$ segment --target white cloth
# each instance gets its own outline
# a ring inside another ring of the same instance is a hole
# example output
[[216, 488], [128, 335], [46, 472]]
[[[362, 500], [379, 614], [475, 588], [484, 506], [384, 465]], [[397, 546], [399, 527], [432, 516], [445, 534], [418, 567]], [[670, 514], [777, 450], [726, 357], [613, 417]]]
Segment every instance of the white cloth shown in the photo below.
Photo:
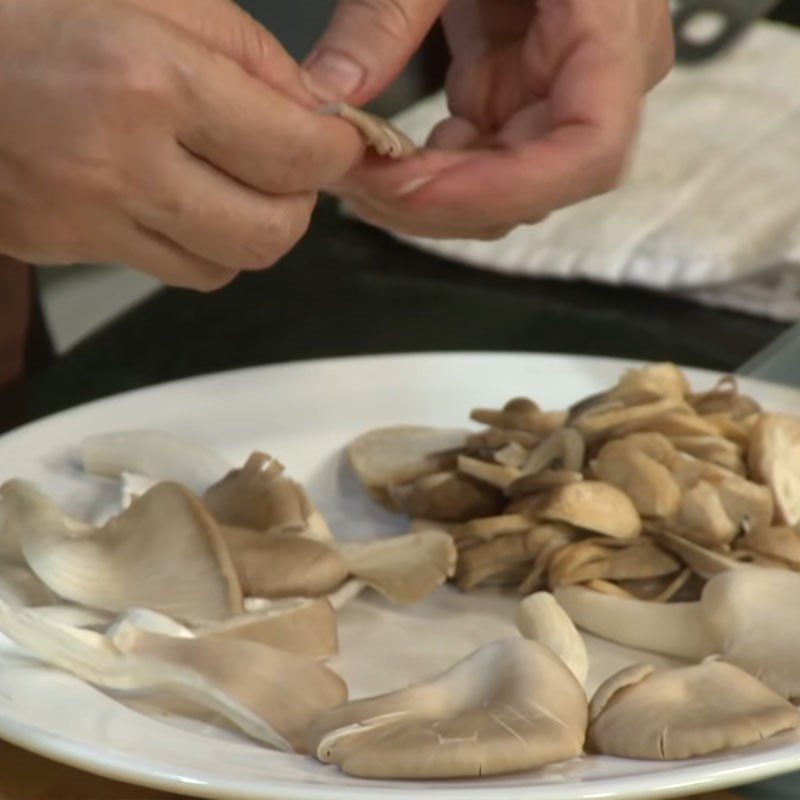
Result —
[[[498, 242], [405, 240], [422, 249], [469, 265], [509, 273], [636, 285], [684, 295], [701, 302], [785, 320], [800, 319], [800, 35], [789, 28], [766, 22], [757, 25], [738, 46], [719, 59], [698, 67], [679, 67], [650, 95], [639, 143], [627, 178], [620, 190], [558, 212], [539, 225], [520, 228]], [[406, 111], [394, 120], [416, 140], [423, 141], [436, 123], [446, 116], [444, 96], [439, 94]]]

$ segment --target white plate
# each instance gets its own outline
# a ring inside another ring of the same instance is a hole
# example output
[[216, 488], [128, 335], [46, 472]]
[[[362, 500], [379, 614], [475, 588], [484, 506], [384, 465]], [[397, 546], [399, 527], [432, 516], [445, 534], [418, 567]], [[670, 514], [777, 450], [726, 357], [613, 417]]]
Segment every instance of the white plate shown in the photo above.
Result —
[[[340, 536], [364, 536], [399, 529], [401, 522], [373, 508], [342, 464], [341, 446], [366, 429], [400, 422], [450, 426], [464, 422], [473, 406], [496, 406], [515, 395], [528, 394], [547, 407], [561, 407], [613, 383], [628, 364], [616, 361], [556, 356], [464, 354], [347, 359], [250, 370], [180, 382], [106, 400], [47, 419], [0, 439], [0, 480], [20, 476], [37, 481], [74, 512], [101, 516], [117, 501], [114, 487], [84, 478], [73, 464], [74, 448], [86, 435], [128, 428], [158, 428], [199, 438], [237, 461], [257, 447], [277, 455], [306, 485]], [[90, 771], [134, 783], [199, 796], [248, 800], [409, 800], [421, 791], [435, 800], [555, 800], [671, 797], [748, 783], [800, 768], [800, 736], [784, 736], [747, 750], [688, 763], [656, 763], [592, 757], [538, 772], [478, 780], [416, 783], [364, 781], [347, 777], [306, 757], [273, 752], [231, 734], [170, 717], [152, 718], [70, 677], [25, 661], [6, 643], [0, 643], [0, 737], [44, 755]], [[342, 621], [343, 656], [333, 664], [347, 679], [354, 697], [391, 689], [445, 667], [480, 644], [513, 633], [513, 600], [488, 596], [464, 596], [445, 588], [424, 604], [400, 610], [372, 600], [347, 610]], [[641, 655], [596, 640], [590, 643], [593, 665], [592, 684]], [[770, 409], [797, 410], [800, 393], [768, 385], [743, 383]], [[717, 376], [690, 371], [696, 386], [709, 386]]]

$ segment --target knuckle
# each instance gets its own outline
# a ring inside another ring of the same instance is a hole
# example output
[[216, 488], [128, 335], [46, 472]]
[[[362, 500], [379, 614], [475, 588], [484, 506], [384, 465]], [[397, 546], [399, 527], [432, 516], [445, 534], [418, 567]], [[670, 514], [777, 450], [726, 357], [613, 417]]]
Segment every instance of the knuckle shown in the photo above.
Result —
[[251, 270], [263, 269], [271, 266], [290, 251], [305, 234], [309, 227], [314, 204], [312, 200], [302, 198], [289, 207], [280, 207], [267, 219], [261, 221], [246, 239], [241, 259], [242, 269]]

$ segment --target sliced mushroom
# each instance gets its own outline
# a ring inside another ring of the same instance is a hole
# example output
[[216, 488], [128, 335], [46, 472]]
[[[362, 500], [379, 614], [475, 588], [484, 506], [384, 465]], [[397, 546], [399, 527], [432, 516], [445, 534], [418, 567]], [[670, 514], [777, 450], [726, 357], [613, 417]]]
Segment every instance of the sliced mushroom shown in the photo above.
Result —
[[559, 605], [551, 593], [539, 592], [526, 598], [519, 604], [516, 614], [516, 625], [522, 636], [550, 648], [567, 666], [581, 685], [585, 685], [589, 668], [588, 653], [582, 637], [567, 614]]
[[516, 442], [511, 442], [493, 453], [493, 459], [500, 465], [516, 469], [521, 469], [529, 458], [529, 451]]
[[517, 592], [522, 595], [527, 595], [539, 588], [543, 585], [553, 559], [560, 550], [580, 537], [580, 533], [570, 526], [560, 523], [538, 525], [536, 535], [543, 540], [543, 544], [540, 545], [532, 567], [519, 585]]
[[327, 598], [305, 600], [299, 606], [256, 613], [242, 614], [220, 623], [208, 624], [197, 629], [197, 634], [205, 638], [226, 639], [235, 639], [254, 642], [288, 652], [313, 658], [327, 658], [338, 653], [338, 636], [336, 616], [331, 603]]
[[132, 473], [144, 476], [158, 482], [177, 482], [199, 495], [231, 469], [230, 463], [207, 448], [184, 438], [163, 432], [144, 430], [100, 435], [87, 438], [83, 443], [82, 454], [84, 470], [92, 474], [118, 478], [124, 473]]
[[408, 604], [416, 603], [429, 595], [456, 572], [457, 551], [452, 539], [446, 532], [430, 530], [375, 541], [359, 542], [341, 542], [338, 549], [349, 574], [362, 581], [394, 602]]
[[641, 520], [634, 506], [628, 496], [615, 487], [605, 483], [594, 481], [585, 481], [564, 486], [554, 490], [541, 509], [539, 515], [542, 519], [564, 522], [579, 528], [596, 532], [613, 538], [628, 539], [637, 537], [641, 530]]
[[689, 395], [689, 402], [698, 414], [704, 415], [721, 413], [730, 415], [734, 420], [745, 418], [753, 414], [760, 413], [762, 407], [752, 398], [740, 393], [738, 383], [734, 376], [724, 376], [711, 391]]
[[746, 475], [746, 470], [741, 447], [728, 439], [721, 436], [673, 436], [671, 440], [677, 450], [700, 460], [705, 461], [728, 470], [742, 476]]
[[793, 569], [800, 570], [800, 533], [793, 528], [786, 526], [779, 526], [750, 531], [741, 541], [741, 546], [752, 552], [779, 560]]
[[[676, 514], [680, 508], [682, 496], [681, 488], [663, 462], [672, 457], [675, 451], [666, 438], [653, 434], [635, 434], [625, 438], [609, 442], [601, 449], [592, 464], [592, 471], [599, 479], [620, 489], [631, 499], [637, 511], [644, 516], [667, 518]], [[664, 448], [660, 458], [652, 456], [649, 451], [655, 446]]]
[[474, 519], [456, 527], [452, 532], [453, 536], [458, 540], [463, 539], [470, 539], [488, 541], [504, 536], [524, 533], [533, 527], [533, 522], [530, 518], [520, 514], [505, 514], [500, 516]]
[[493, 487], [469, 477], [455, 472], [446, 472], [425, 476], [413, 482], [389, 488], [393, 508], [414, 517], [421, 517], [442, 522], [460, 522], [479, 517], [489, 516], [501, 512], [503, 503], [502, 494]]
[[573, 427], [562, 427], [547, 436], [532, 452], [523, 466], [523, 472], [528, 475], [538, 474], [547, 469], [556, 469], [571, 472], [577, 472], [582, 469], [585, 456], [585, 445], [582, 435]]
[[216, 524], [194, 495], [177, 484], [163, 483], [146, 493], [126, 511], [97, 530], [64, 515], [52, 501], [29, 485], [15, 480], [4, 487], [3, 500], [5, 510], [21, 533], [21, 545], [27, 562], [39, 578], [60, 597], [85, 606], [116, 612], [135, 606], [149, 607], [179, 618], [217, 620], [242, 611], [242, 595], [235, 569]]
[[339, 677], [319, 663], [251, 642], [217, 641], [154, 634], [127, 624], [117, 626], [113, 640], [97, 633], [52, 622], [29, 610], [12, 607], [0, 600], [0, 631], [43, 663], [62, 669], [98, 687], [117, 692], [149, 693], [167, 691], [186, 698], [229, 719], [250, 736], [280, 749], [303, 748], [306, 727], [318, 714], [346, 700], [346, 687]]
[[708, 579], [730, 569], [737, 569], [746, 565], [734, 558], [730, 553], [708, 547], [665, 530], [662, 530], [655, 534], [661, 546], [674, 553], [689, 567], [701, 577]]
[[705, 481], [700, 481], [690, 489], [683, 491], [680, 507], [671, 524], [681, 535], [703, 545], [722, 546], [731, 543], [740, 531], [735, 522], [728, 516], [717, 487]]
[[377, 501], [385, 504], [389, 501], [388, 492], [389, 486], [400, 486], [426, 476], [452, 469], [455, 464], [454, 452], [461, 450], [465, 444], [467, 432], [462, 430], [407, 426], [398, 426], [375, 430], [363, 435], [350, 444], [347, 451], [350, 465], [364, 486]]
[[545, 526], [531, 529], [524, 534], [510, 534], [476, 546], [460, 553], [457, 569], [457, 584], [462, 591], [471, 591], [509, 568], [532, 562], [542, 547], [546, 545], [554, 533]]
[[591, 542], [577, 542], [563, 548], [552, 557], [548, 572], [551, 587], [585, 582], [601, 579], [610, 581], [643, 579], [671, 575], [679, 571], [681, 566], [677, 560], [649, 539], [642, 538], [634, 541], [627, 547], [620, 548], [610, 547]]
[[485, 646], [433, 680], [394, 693], [350, 703], [321, 715], [312, 728], [311, 748], [322, 762], [335, 764], [345, 773], [359, 777], [393, 779], [433, 779], [486, 776], [527, 770], [577, 757], [582, 751], [588, 715], [584, 690], [562, 662], [546, 647], [521, 639], [507, 639]]
[[560, 470], [551, 470], [547, 469], [536, 474], [524, 475], [508, 486], [506, 493], [510, 498], [515, 498], [546, 491], [558, 487], [581, 482], [584, 478], [583, 473]]
[[489, 452], [493, 453], [497, 450], [512, 445], [516, 445], [528, 451], [534, 448], [541, 442], [543, 435], [514, 429], [500, 428], [490, 428], [479, 433], [468, 436], [466, 442], [466, 450], [471, 456], [478, 453]]
[[458, 457], [458, 470], [462, 473], [496, 488], [504, 491], [522, 475], [519, 469], [499, 464], [493, 464], [463, 455]]
[[750, 470], [755, 480], [761, 481], [770, 487], [774, 495], [779, 522], [795, 528], [800, 522], [800, 419], [786, 415], [774, 414], [763, 414], [759, 418], [752, 432], [748, 457]]
[[517, 398], [508, 402], [503, 410], [475, 409], [470, 415], [472, 420], [495, 428], [522, 431], [530, 434], [545, 435], [563, 426], [566, 421], [567, 413], [559, 411], [555, 412], [543, 412], [533, 401], [523, 398]]
[[588, 746], [591, 751], [619, 757], [652, 760], [679, 760], [747, 746], [800, 726], [800, 713], [788, 702], [741, 669], [719, 661], [708, 661], [696, 666], [658, 671], [651, 667], [634, 666], [613, 677], [600, 689], [591, 707], [591, 720], [588, 731]]
[[608, 398], [626, 400], [632, 395], [638, 397], [645, 393], [654, 398], [670, 397], [680, 399], [685, 398], [691, 391], [690, 385], [682, 370], [672, 363], [658, 363], [627, 371], [612, 390], [606, 394]]
[[668, 413], [685, 408], [683, 400], [671, 397], [666, 397], [654, 401], [632, 406], [627, 406], [620, 402], [590, 410], [571, 421], [571, 425], [577, 429], [589, 443], [606, 439], [614, 435], [618, 436], [644, 429], [650, 430], [654, 420], [659, 419]]
[[270, 598], [319, 597], [333, 591], [342, 585], [348, 576], [347, 566], [335, 548], [325, 543], [294, 535], [280, 534], [266, 535], [248, 528], [236, 528], [222, 525], [221, 530], [244, 594], [248, 596]]
[[369, 146], [380, 155], [395, 159], [404, 159], [417, 155], [418, 149], [414, 142], [403, 132], [391, 123], [384, 119], [362, 110], [343, 103], [331, 103], [320, 108], [320, 113], [337, 116], [353, 124], [365, 138]]

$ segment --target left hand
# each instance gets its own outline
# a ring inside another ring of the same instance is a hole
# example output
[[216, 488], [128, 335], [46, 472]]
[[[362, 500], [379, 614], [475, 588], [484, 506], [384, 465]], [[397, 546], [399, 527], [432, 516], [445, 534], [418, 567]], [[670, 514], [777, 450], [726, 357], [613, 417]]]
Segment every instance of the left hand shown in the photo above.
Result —
[[337, 186], [337, 191], [364, 220], [407, 234], [446, 238], [497, 238], [516, 226], [540, 221], [553, 211], [612, 189], [620, 180], [635, 137], [644, 95], [668, 73], [674, 57], [672, 30], [668, 0], [342, 0], [330, 27], [306, 64], [318, 85], [325, 83], [331, 96], [359, 105], [370, 100], [389, 84], [419, 45], [441, 12], [454, 58], [446, 85], [451, 115], [436, 128], [425, 151], [408, 161], [391, 163], [370, 158]]

